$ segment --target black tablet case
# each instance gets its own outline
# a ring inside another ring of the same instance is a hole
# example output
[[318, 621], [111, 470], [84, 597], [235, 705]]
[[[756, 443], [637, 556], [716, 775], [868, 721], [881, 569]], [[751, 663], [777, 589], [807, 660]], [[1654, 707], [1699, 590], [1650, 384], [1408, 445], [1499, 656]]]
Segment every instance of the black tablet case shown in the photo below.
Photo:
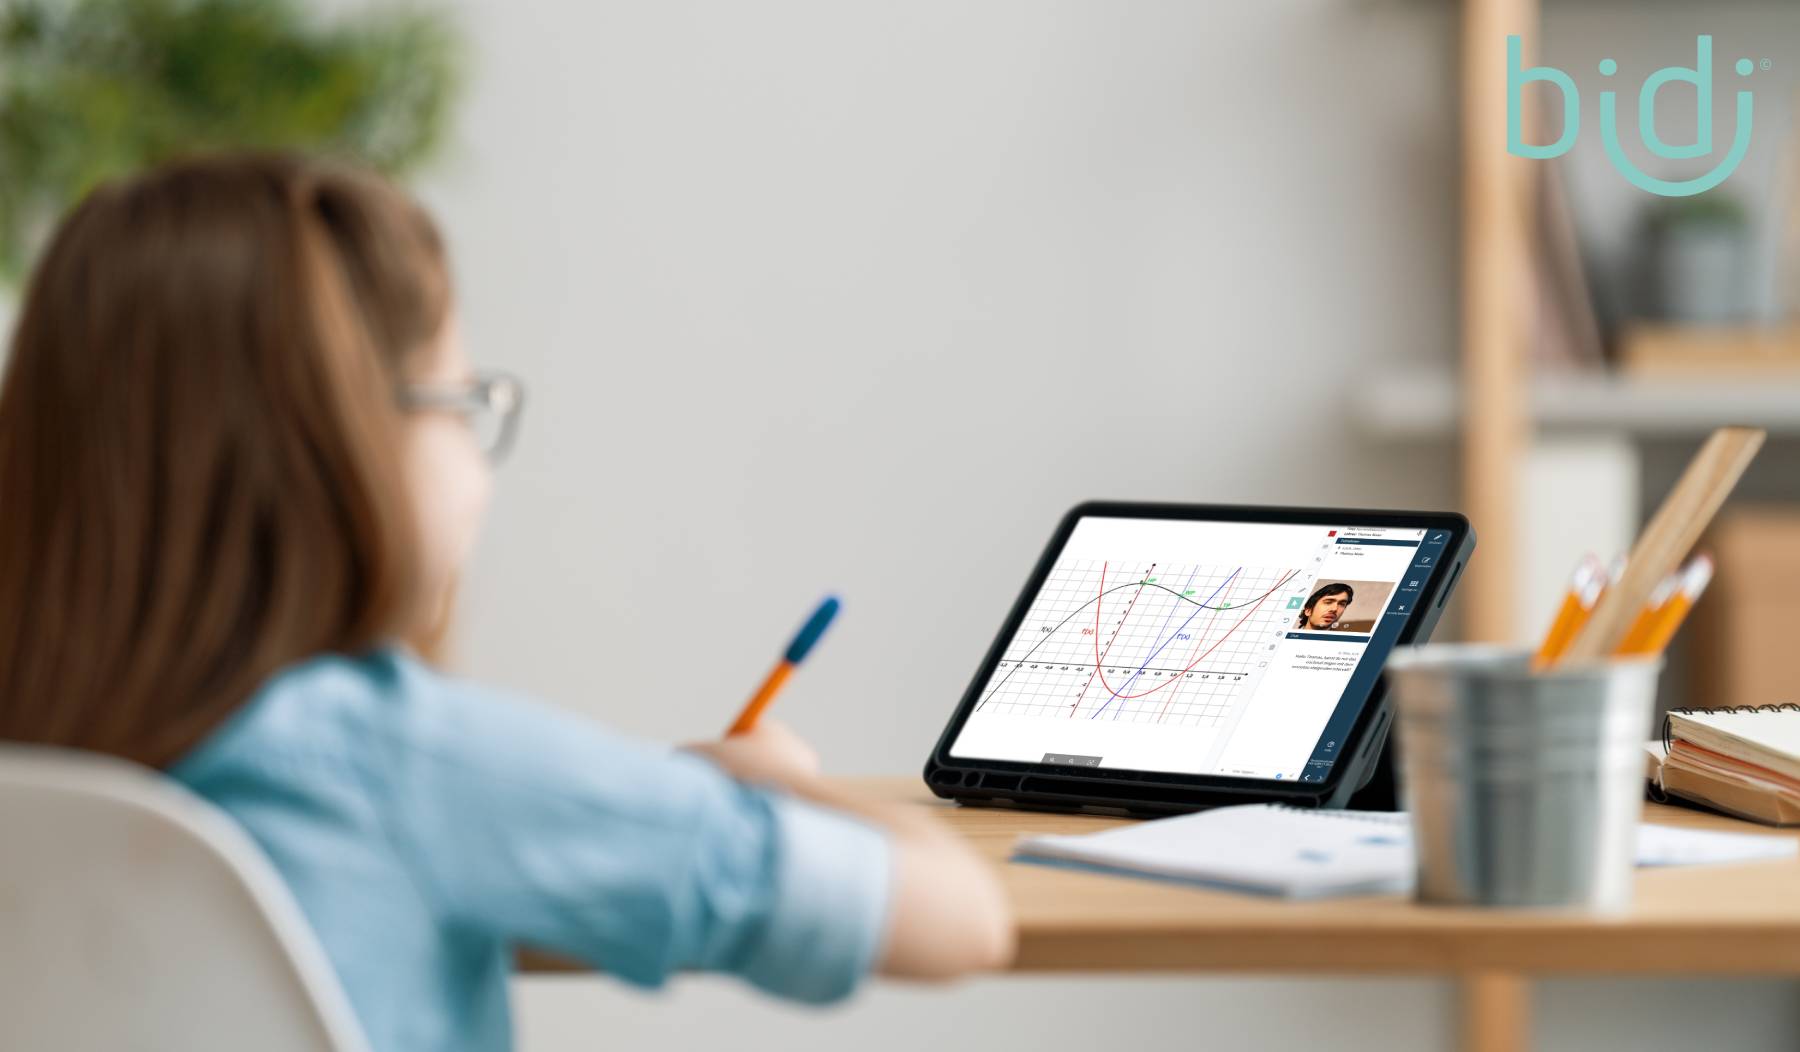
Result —
[[[953, 731], [960, 729], [961, 721], [952, 718], [924, 767], [924, 781], [935, 795], [964, 804], [1046, 810], [1145, 815], [1180, 813], [1232, 804], [1278, 802], [1294, 806], [1392, 811], [1398, 809], [1395, 747], [1390, 738], [1393, 710], [1384, 676], [1378, 680], [1331, 779], [1322, 785], [1297, 782], [1277, 788], [1263, 782], [1198, 786], [1176, 783], [1178, 776], [1102, 768], [1088, 769], [998, 770], [979, 761], [948, 756]], [[1433, 577], [1429, 597], [1414, 617], [1411, 636], [1402, 645], [1427, 642], [1475, 546], [1475, 533], [1465, 519], [1448, 513], [1342, 510], [1343, 516], [1407, 520], [1428, 516], [1455, 521], [1461, 539]], [[1170, 506], [1096, 503], [1073, 508], [1068, 517], [1108, 515], [1131, 517], [1133, 509], [1167, 512]], [[1230, 507], [1238, 519], [1266, 513], [1268, 521], [1279, 521], [1297, 509]], [[970, 690], [978, 689], [990, 662], [984, 661]], [[1028, 605], [1034, 596], [1026, 593], [1018, 602]], [[1026, 590], [1035, 592], [1036, 573]], [[1196, 522], [1205, 508], [1194, 506]]]

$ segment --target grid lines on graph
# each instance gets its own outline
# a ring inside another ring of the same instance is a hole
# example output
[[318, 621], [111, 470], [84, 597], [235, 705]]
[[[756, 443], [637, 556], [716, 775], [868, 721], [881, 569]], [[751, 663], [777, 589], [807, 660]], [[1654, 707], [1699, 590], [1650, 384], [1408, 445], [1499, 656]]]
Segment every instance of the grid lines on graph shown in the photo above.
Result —
[[977, 701], [977, 710], [1056, 718], [1205, 726], [1220, 723], [1265, 661], [1275, 637], [1291, 623], [1290, 600], [1305, 589], [1297, 571], [1286, 568], [1072, 559], [1053, 568]]

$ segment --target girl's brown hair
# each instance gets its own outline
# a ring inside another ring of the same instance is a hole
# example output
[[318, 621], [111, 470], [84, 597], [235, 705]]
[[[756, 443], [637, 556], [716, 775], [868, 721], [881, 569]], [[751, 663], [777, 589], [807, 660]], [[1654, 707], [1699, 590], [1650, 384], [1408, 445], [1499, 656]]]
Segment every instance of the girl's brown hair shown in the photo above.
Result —
[[30, 283], [0, 390], [0, 739], [85, 747], [163, 767], [183, 755], [283, 665], [324, 651], [359, 652], [408, 631], [426, 614], [399, 457], [401, 412], [395, 396], [410, 354], [433, 341], [450, 311], [450, 286], [441, 239], [421, 208], [373, 175], [287, 155], [233, 155], [190, 160], [94, 191], [62, 224]]

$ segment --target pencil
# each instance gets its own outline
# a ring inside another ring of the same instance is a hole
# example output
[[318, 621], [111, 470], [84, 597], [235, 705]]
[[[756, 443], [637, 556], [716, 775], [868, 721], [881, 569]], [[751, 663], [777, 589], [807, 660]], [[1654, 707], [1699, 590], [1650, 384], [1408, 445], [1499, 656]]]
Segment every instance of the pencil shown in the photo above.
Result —
[[753, 729], [763, 713], [795, 669], [817, 642], [838, 612], [841, 604], [835, 596], [828, 596], [818, 606], [793, 639], [782, 658], [770, 672], [727, 732], [727, 736], [743, 734]]
[[1668, 645], [1701, 595], [1709, 585], [1714, 569], [1712, 560], [1703, 554], [1694, 558], [1682, 573], [1679, 587], [1673, 592], [1639, 640], [1626, 640], [1632, 649], [1621, 646], [1620, 654], [1647, 655], [1661, 653]]
[[1668, 574], [1658, 585], [1632, 622], [1617, 650], [1618, 654], [1636, 654], [1650, 636], [1666, 607], [1680, 589], [1686, 568]]
[[1609, 575], [1596, 556], [1590, 553], [1579, 562], [1572, 575], [1569, 587], [1557, 612], [1533, 660], [1533, 668], [1541, 670], [1554, 662], [1573, 639], [1593, 607]]
[[1557, 663], [1600, 663], [1615, 654], [1631, 622], [1660, 581], [1679, 566], [1716, 515], [1767, 437], [1762, 429], [1726, 427], [1713, 431], [1665, 498], [1633, 545], [1624, 573], [1610, 585]]

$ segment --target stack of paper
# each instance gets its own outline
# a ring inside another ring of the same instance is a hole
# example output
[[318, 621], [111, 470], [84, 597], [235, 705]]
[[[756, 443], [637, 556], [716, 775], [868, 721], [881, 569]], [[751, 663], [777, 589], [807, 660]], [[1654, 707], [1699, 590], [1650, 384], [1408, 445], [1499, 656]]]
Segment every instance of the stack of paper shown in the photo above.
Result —
[[1777, 708], [1731, 711], [1674, 711], [1669, 716], [1670, 747], [1665, 751], [1658, 742], [1651, 746], [1650, 780], [1666, 794], [1688, 799], [1743, 817], [1775, 825], [1800, 824], [1800, 711]]

